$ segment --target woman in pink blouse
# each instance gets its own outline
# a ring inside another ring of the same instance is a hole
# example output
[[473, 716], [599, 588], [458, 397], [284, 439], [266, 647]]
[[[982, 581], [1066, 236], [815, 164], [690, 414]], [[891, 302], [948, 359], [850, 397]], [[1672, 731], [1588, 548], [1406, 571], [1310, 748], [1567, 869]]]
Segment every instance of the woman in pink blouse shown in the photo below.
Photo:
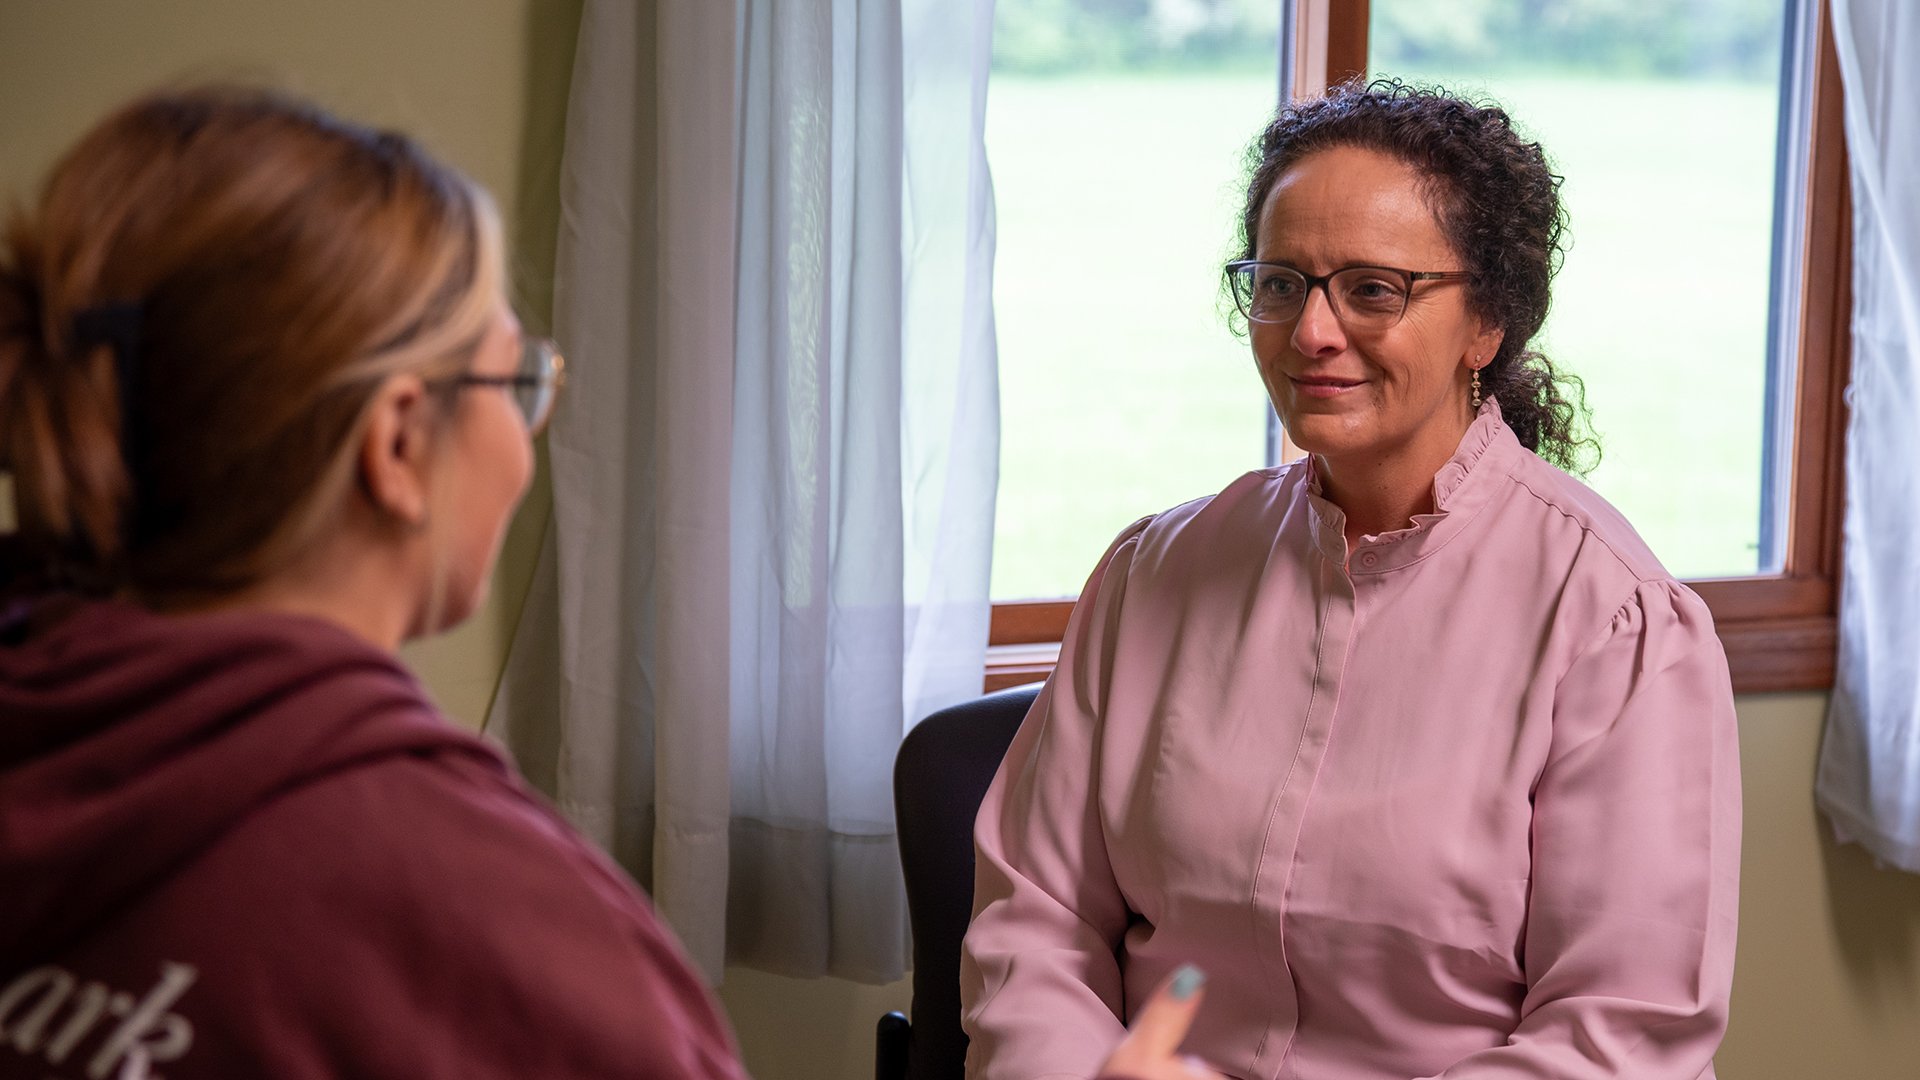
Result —
[[1579, 390], [1529, 345], [1543, 323], [1565, 228], [1556, 175], [1501, 111], [1388, 81], [1284, 109], [1259, 140], [1242, 226], [1243, 256], [1227, 269], [1259, 373], [1303, 460], [1246, 475], [1220, 493], [1141, 520], [1115, 540], [1076, 606], [1057, 669], [1012, 747], [979, 815], [976, 917], [966, 941], [963, 978], [973, 1077], [1090, 1076], [1151, 987], [1184, 962], [1208, 971], [1210, 999], [1183, 1046], [1233, 1077], [1320, 1080], [1708, 1079], [1726, 1021], [1734, 951], [1740, 829], [1737, 733], [1727, 666], [1706, 606], [1666, 571], [1615, 509], [1565, 472], [1593, 448], [1576, 434]]

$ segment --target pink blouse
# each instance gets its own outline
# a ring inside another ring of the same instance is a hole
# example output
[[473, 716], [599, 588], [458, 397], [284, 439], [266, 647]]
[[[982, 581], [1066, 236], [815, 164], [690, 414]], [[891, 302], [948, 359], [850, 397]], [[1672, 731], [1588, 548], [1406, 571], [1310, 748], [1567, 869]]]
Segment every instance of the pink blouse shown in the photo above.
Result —
[[966, 939], [962, 978], [972, 1078], [1090, 1077], [1152, 987], [1184, 961], [1208, 972], [1207, 1000], [1184, 1047], [1233, 1077], [1320, 1080], [1707, 1079], [1726, 1024], [1735, 942], [1741, 815], [1736, 724], [1725, 656], [1703, 601], [1673, 579], [1611, 505], [1523, 448], [1489, 401], [1434, 482], [1435, 512], [1347, 551], [1341, 511], [1320, 496], [1311, 464], [1252, 472], [1221, 492], [1131, 526], [1101, 561], [1073, 614], [1058, 668], [1018, 734], [978, 816], [976, 916]]

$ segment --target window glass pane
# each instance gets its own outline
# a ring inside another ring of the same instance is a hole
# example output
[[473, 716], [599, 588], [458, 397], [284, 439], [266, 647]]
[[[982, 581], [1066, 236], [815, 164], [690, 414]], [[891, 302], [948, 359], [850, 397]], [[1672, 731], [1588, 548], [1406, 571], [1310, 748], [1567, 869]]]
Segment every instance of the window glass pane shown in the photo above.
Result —
[[[1783, 0], [1708, 0], [1684, 4], [1626, 4], [1604, 0], [1489, 0], [1443, 5], [1424, 0], [1372, 0], [1369, 71], [1440, 83], [1453, 91], [1492, 95], [1546, 150], [1564, 180], [1573, 241], [1557, 283], [1543, 347], [1557, 365], [1583, 379], [1605, 455], [1589, 481], [1633, 522], [1671, 571], [1683, 577], [1732, 576], [1778, 569], [1778, 499], [1768, 497], [1769, 372], [1787, 370], [1770, 355], [1776, 248], [1776, 147], [1782, 143], [1781, 71], [1789, 20]], [[1776, 400], [1790, 393], [1783, 378], [1774, 376]]]
[[1002, 444], [992, 593], [996, 600], [1072, 596], [1114, 534], [1139, 516], [1221, 489], [1240, 473], [1266, 464], [1266, 404], [1246, 346], [1231, 334], [1221, 312], [1220, 269], [1231, 247], [1244, 148], [1271, 114], [1278, 95], [1278, 0], [998, 0], [986, 134], [998, 219], [994, 298], [1000, 357]]

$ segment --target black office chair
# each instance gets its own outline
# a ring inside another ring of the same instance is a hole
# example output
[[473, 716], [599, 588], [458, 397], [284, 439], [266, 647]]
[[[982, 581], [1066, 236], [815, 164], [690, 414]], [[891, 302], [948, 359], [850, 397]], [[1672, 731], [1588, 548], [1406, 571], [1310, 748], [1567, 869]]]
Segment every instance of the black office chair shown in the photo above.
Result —
[[894, 783], [898, 844], [905, 882], [913, 944], [911, 1020], [895, 1011], [881, 1018], [876, 1034], [876, 1080], [958, 1080], [962, 1077], [968, 1040], [961, 1027], [959, 983], [960, 946], [971, 915], [974, 870], [972, 832], [978, 808], [1011, 740], [1039, 691], [1039, 683], [1005, 690], [933, 713], [906, 736], [895, 758]]

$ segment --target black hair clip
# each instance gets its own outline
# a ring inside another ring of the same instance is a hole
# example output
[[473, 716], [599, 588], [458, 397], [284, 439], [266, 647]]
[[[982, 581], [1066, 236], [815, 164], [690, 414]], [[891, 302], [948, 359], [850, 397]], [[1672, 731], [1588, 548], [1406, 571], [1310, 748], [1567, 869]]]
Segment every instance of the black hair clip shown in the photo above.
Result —
[[129, 301], [101, 304], [78, 311], [72, 320], [72, 337], [75, 353], [83, 353], [105, 344], [113, 350], [122, 417], [123, 453], [130, 454], [135, 436], [133, 397], [138, 370], [143, 317], [141, 304]]
[[81, 353], [104, 344], [112, 348], [121, 364], [130, 366], [137, 353], [141, 333], [142, 307], [136, 302], [116, 302], [89, 307], [75, 314], [72, 324], [72, 334], [75, 350]]

